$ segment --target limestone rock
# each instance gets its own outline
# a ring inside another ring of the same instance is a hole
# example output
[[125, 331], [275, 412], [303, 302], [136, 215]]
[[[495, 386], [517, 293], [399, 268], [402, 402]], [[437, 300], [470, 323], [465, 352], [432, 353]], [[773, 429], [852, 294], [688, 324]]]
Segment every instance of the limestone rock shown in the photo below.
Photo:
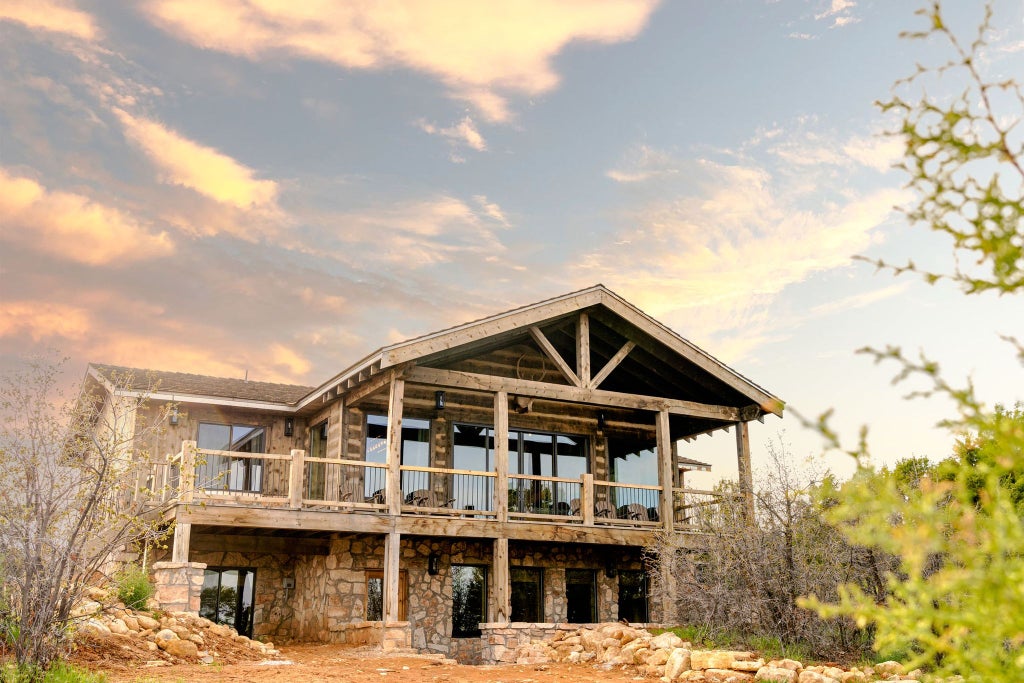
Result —
[[843, 683], [866, 683], [869, 679], [863, 672], [857, 671], [848, 671], [842, 673], [838, 679]]
[[778, 668], [787, 669], [798, 672], [804, 668], [802, 663], [798, 661], [790, 659], [783, 659], [779, 660], [769, 661], [768, 666]]
[[691, 652], [683, 648], [676, 648], [670, 654], [665, 665], [665, 672], [663, 680], [669, 681], [673, 681], [682, 673], [691, 669]]
[[840, 683], [837, 679], [819, 672], [810, 670], [805, 670], [800, 673], [798, 680], [798, 683]]
[[78, 630], [83, 633], [88, 633], [97, 636], [103, 637], [110, 636], [112, 632], [107, 626], [97, 619], [91, 618], [78, 625]]
[[149, 616], [142, 614], [137, 614], [135, 618], [141, 630], [156, 630], [160, 625], [158, 621]]
[[668, 660], [671, 651], [667, 649], [657, 649], [652, 651], [648, 657], [647, 662], [647, 666], [664, 666]]
[[704, 679], [708, 683], [746, 683], [754, 681], [754, 675], [750, 673], [741, 672], [728, 669], [722, 669], [712, 668], [703, 671]]
[[763, 667], [756, 672], [754, 679], [756, 681], [769, 681], [773, 683], [796, 683], [798, 674], [795, 670], [770, 665]]
[[753, 653], [742, 651], [712, 650], [706, 651], [694, 650], [691, 655], [691, 667], [696, 670], [705, 669], [731, 669], [734, 661], [750, 661], [754, 658]]
[[756, 673], [761, 668], [765, 666], [765, 662], [763, 658], [759, 658], [754, 660], [734, 660], [731, 668], [738, 671]]
[[903, 665], [895, 661], [890, 660], [874, 665], [875, 674], [880, 677], [887, 677], [893, 675], [898, 675], [903, 673], [905, 669]]
[[681, 638], [670, 632], [666, 632], [652, 638], [650, 642], [651, 649], [661, 649], [670, 650], [681, 646], [683, 642]]
[[122, 635], [126, 634], [130, 630], [123, 620], [119, 618], [113, 618], [107, 624], [111, 633]]
[[195, 643], [188, 640], [174, 640], [166, 641], [166, 645], [163, 649], [169, 654], [179, 658], [192, 660], [198, 658], [198, 649]]
[[173, 641], [179, 640], [178, 636], [174, 631], [165, 628], [155, 634], [154, 639], [160, 649], [166, 649], [166, 644]]

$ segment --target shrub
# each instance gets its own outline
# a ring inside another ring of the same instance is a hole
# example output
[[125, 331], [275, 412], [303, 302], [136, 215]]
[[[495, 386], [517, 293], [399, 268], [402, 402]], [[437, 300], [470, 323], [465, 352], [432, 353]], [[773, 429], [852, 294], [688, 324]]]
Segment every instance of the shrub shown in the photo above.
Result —
[[143, 609], [148, 601], [154, 594], [155, 590], [153, 585], [150, 581], [146, 571], [142, 566], [132, 565], [122, 570], [116, 577], [118, 598], [128, 607], [135, 609]]

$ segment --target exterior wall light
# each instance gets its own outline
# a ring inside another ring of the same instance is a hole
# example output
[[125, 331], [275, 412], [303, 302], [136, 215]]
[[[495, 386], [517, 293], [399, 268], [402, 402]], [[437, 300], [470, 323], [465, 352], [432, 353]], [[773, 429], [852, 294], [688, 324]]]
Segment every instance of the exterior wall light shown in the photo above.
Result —
[[429, 554], [427, 568], [428, 574], [434, 576], [438, 575], [440, 570], [440, 562], [441, 558], [440, 554], [433, 552]]
[[[175, 426], [179, 424], [179, 413], [178, 409], [177, 404], [172, 404], [171, 410], [169, 414], [169, 425]], [[173, 396], [172, 399], [173, 402]]]
[[294, 419], [291, 417], [286, 417], [284, 425], [284, 434], [287, 438], [293, 436], [294, 430]]
[[441, 390], [435, 392], [435, 409], [439, 411], [444, 410], [446, 401], [446, 396], [445, 391], [439, 391]]

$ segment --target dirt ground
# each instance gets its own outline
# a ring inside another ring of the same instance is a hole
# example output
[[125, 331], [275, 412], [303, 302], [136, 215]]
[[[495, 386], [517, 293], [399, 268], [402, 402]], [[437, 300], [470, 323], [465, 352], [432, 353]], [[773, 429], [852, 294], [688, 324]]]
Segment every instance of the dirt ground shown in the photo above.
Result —
[[634, 671], [618, 669], [605, 670], [586, 664], [552, 664], [473, 666], [448, 664], [428, 655], [400, 654], [385, 657], [377, 648], [347, 648], [334, 645], [299, 645], [281, 647], [281, 658], [276, 661], [241, 661], [225, 664], [199, 665], [129, 663], [95, 652], [100, 656], [92, 657], [81, 649], [74, 659], [79, 664], [94, 671], [102, 671], [113, 683], [141, 683], [207, 681], [221, 681], [231, 683], [294, 683], [312, 681], [330, 681], [356, 683], [565, 683], [580, 680], [622, 683], [626, 681], [645, 680]]

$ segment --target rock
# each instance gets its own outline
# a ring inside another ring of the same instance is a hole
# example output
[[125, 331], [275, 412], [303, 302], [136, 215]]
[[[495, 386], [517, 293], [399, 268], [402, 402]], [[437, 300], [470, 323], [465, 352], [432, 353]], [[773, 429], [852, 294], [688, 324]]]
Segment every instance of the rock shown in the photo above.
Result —
[[884, 677], [902, 674], [905, 670], [904, 666], [898, 662], [890, 660], [874, 665], [875, 674], [880, 677]]
[[214, 657], [210, 655], [207, 655], [200, 657], [199, 661], [203, 664], [214, 664]]
[[146, 615], [141, 614], [137, 614], [135, 618], [141, 630], [156, 630], [161, 625], [158, 621]]
[[130, 629], [122, 619], [118, 618], [114, 618], [109, 621], [108, 626], [111, 633], [122, 635], [127, 634]]
[[130, 631], [136, 632], [141, 630], [138, 620], [133, 616], [127, 613], [120, 617]]
[[696, 670], [716, 668], [717, 669], [731, 669], [734, 661], [749, 661], [753, 660], [753, 653], [742, 651], [736, 651], [716, 650], [704, 651], [694, 650], [691, 655], [691, 667]]
[[207, 628], [209, 632], [222, 637], [232, 637], [236, 635], [233, 629], [229, 626], [216, 624], [213, 624]]
[[671, 650], [682, 645], [682, 639], [673, 633], [669, 632], [666, 632], [652, 638], [650, 642], [650, 646], [652, 650], [659, 649]]
[[191, 635], [191, 631], [187, 628], [183, 626], [179, 625], [175, 625], [169, 628], [177, 635], [179, 639], [186, 640]]
[[187, 640], [188, 640], [194, 643], [199, 647], [205, 647], [205, 642], [201, 635], [193, 633], [188, 636]]
[[755, 660], [734, 660], [731, 668], [738, 671], [756, 673], [761, 668], [765, 666], [765, 662], [763, 658], [759, 658]]
[[763, 667], [756, 672], [754, 679], [756, 681], [769, 681], [773, 683], [796, 683], [798, 674], [795, 670], [770, 665]]
[[70, 614], [73, 617], [78, 617], [99, 614], [103, 609], [101, 604], [94, 601], [87, 600], [80, 603], [73, 608]]
[[819, 672], [810, 670], [805, 670], [800, 673], [798, 680], [798, 683], [840, 683], [837, 679]]
[[849, 671], [847, 672], [843, 672], [839, 677], [840, 683], [867, 683], [868, 677], [863, 672], [857, 671]]
[[193, 660], [197, 658], [198, 654], [198, 649], [195, 643], [187, 640], [178, 639], [174, 640], [166, 641], [166, 646], [163, 648], [168, 654], [179, 658]]
[[158, 650], [158, 647], [156, 643], [151, 641], [145, 641], [145, 647], [150, 651], [154, 651]]
[[169, 629], [163, 629], [154, 635], [154, 639], [160, 649], [166, 649], [166, 644], [173, 641], [179, 640], [177, 634], [173, 631]]
[[96, 636], [103, 637], [110, 636], [112, 633], [110, 629], [98, 619], [91, 618], [78, 625], [78, 630], [83, 633], [87, 633]]
[[600, 649], [600, 645], [605, 636], [597, 631], [585, 628], [580, 630], [581, 643], [586, 651], [594, 653]]
[[616, 648], [620, 647], [621, 643], [618, 638], [610, 637], [606, 637], [601, 641], [600, 646], [601, 649], [606, 649], [614, 647]]
[[783, 659], [779, 660], [769, 661], [768, 666], [778, 668], [787, 669], [798, 672], [804, 668], [802, 663], [798, 661], [790, 659]]
[[691, 652], [683, 648], [676, 648], [670, 654], [665, 665], [665, 673], [662, 680], [669, 681], [673, 681], [682, 673], [691, 669]]
[[648, 657], [647, 662], [647, 666], [664, 666], [668, 660], [670, 653], [670, 651], [666, 649], [658, 649], [652, 651]]
[[703, 671], [704, 680], [708, 683], [746, 683], [754, 681], [754, 675], [749, 673], [740, 672], [729, 669], [714, 669], [708, 669]]

